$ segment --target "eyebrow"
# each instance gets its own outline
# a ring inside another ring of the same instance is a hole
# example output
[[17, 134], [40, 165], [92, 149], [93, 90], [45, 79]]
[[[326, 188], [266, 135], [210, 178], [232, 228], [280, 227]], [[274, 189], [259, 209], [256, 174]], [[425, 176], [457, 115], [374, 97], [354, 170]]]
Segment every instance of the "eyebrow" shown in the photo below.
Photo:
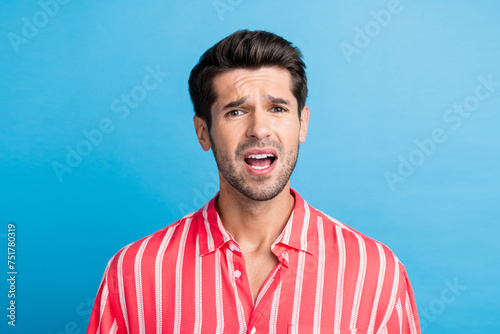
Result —
[[268, 94], [265, 94], [263, 98], [273, 103], [278, 104], [290, 105], [290, 103], [289, 101], [282, 98], [276, 97], [274, 97]]
[[[240, 106], [248, 100], [248, 96], [244, 96], [234, 101], [232, 101], [223, 106], [223, 110]], [[282, 98], [276, 97], [271, 96], [273, 95], [265, 94], [262, 98], [276, 104], [280, 104], [289, 105], [290, 103], [289, 101]]]
[[227, 109], [237, 107], [243, 104], [248, 98], [248, 96], [244, 96], [244, 97], [238, 99], [234, 101], [230, 102], [223, 106], [222, 110]]

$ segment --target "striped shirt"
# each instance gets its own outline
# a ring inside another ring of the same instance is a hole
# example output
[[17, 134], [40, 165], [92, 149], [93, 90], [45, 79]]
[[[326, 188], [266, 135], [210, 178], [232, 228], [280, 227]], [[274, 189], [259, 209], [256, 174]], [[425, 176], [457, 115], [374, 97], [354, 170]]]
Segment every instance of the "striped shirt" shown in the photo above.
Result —
[[330, 333], [421, 333], [415, 301], [405, 268], [389, 248], [311, 207], [292, 189], [295, 200], [294, 209], [284, 229], [272, 246], [272, 251], [279, 261], [262, 286], [254, 303], [240, 247], [223, 226], [214, 206], [217, 195], [198, 211], [190, 214], [173, 224], [123, 248], [109, 261], [97, 294], [87, 333]]

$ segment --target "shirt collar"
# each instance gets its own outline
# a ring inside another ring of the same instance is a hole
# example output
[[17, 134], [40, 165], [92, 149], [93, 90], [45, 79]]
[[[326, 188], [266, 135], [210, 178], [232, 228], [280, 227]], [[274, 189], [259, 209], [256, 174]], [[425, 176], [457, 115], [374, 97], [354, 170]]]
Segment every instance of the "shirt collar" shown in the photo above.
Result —
[[[285, 227], [280, 235], [273, 244], [273, 248], [276, 246], [283, 245], [310, 253], [314, 253], [315, 248], [314, 246], [317, 242], [317, 234], [316, 215], [315, 211], [295, 190], [290, 188], [291, 193], [295, 199], [295, 203], [294, 208]], [[201, 256], [216, 250], [229, 241], [234, 241], [233, 237], [226, 231], [215, 208], [215, 202], [219, 195], [219, 191], [215, 196], [200, 209], [196, 212], [195, 216], [198, 232]]]

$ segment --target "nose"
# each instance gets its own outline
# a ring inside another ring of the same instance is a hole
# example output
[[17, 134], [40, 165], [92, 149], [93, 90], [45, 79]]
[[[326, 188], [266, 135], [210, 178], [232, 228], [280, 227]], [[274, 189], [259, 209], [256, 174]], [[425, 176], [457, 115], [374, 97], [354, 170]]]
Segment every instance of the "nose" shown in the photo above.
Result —
[[271, 129], [271, 120], [268, 113], [265, 109], [260, 108], [256, 108], [252, 113], [251, 117], [249, 119], [249, 123], [247, 129], [247, 137], [251, 138], [252, 137], [257, 139], [262, 140], [270, 136], [272, 132]]

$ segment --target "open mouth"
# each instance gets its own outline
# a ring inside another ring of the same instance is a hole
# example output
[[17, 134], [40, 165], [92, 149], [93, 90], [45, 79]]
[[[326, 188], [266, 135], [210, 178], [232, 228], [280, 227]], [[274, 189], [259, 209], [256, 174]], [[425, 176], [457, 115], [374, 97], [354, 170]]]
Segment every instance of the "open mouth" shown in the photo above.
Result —
[[270, 167], [275, 161], [276, 160], [276, 156], [274, 154], [270, 153], [266, 153], [262, 154], [251, 154], [244, 158], [245, 163], [250, 167], [253, 169], [258, 170], [263, 170]]

